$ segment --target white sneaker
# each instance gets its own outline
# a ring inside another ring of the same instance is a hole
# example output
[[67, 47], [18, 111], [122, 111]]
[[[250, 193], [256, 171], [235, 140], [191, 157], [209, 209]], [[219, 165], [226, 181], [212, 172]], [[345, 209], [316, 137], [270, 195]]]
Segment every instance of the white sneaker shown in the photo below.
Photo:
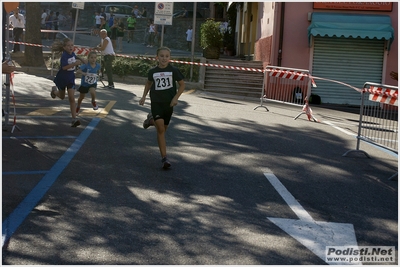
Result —
[[95, 101], [92, 102], [93, 110], [97, 110], [98, 108], [97, 102]]

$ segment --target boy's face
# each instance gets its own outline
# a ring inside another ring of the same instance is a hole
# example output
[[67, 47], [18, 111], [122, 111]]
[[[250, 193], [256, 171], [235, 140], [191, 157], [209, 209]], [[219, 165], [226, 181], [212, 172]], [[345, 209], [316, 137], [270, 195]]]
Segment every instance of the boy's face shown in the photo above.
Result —
[[167, 50], [160, 50], [158, 53], [157, 58], [159, 62], [159, 67], [163, 68], [167, 67], [168, 64], [170, 60], [170, 52]]

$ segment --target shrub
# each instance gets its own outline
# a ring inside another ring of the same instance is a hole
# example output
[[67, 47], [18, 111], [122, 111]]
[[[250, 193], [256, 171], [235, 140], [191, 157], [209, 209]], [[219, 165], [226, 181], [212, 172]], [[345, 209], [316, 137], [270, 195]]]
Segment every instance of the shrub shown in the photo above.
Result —
[[207, 19], [206, 22], [202, 23], [200, 27], [200, 46], [204, 49], [208, 47], [216, 47], [220, 48], [222, 44], [223, 37], [223, 33], [221, 31], [220, 26], [221, 22], [217, 22], [212, 19]]

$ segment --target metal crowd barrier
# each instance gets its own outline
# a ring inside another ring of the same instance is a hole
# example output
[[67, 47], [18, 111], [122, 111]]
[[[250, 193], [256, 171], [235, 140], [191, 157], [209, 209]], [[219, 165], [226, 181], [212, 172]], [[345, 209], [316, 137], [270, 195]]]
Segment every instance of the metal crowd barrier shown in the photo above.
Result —
[[267, 66], [264, 71], [264, 79], [263, 86], [261, 94], [261, 101], [260, 105], [254, 108], [254, 110], [260, 107], [264, 107], [268, 111], [267, 107], [263, 105], [263, 100], [267, 100], [272, 101], [302, 106], [304, 102], [305, 97], [310, 97], [311, 93], [311, 80], [309, 77], [309, 71], [302, 69], [287, 68], [274, 66]]
[[[381, 84], [366, 82], [361, 93], [361, 100], [359, 124], [358, 129], [356, 149], [347, 151], [343, 156], [346, 156], [353, 152], [363, 152], [369, 159], [370, 157], [367, 152], [360, 150], [360, 141], [363, 141], [393, 152], [398, 155], [398, 103], [397, 99], [398, 93], [398, 87]], [[397, 173], [388, 179], [392, 180], [397, 177]]]

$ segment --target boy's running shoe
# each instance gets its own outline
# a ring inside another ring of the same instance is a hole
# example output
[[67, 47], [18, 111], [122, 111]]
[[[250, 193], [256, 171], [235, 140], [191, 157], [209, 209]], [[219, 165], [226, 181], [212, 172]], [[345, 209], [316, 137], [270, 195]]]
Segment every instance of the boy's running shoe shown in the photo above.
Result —
[[153, 118], [152, 113], [150, 113], [147, 115], [147, 119], [143, 122], [143, 128], [146, 129], [152, 125], [154, 125], [154, 121]]
[[79, 120], [77, 119], [76, 119], [72, 121], [71, 127], [76, 127], [80, 125], [81, 124]]
[[164, 157], [163, 159], [162, 157], [162, 167], [163, 169], [167, 169], [171, 167], [171, 165], [167, 158], [168, 157]]
[[76, 113], [78, 114], [80, 110], [80, 106], [77, 106], [76, 109]]
[[98, 108], [97, 102], [95, 101], [92, 102], [93, 110], [97, 110]]
[[51, 96], [54, 100], [56, 97], [55, 91], [57, 91], [57, 87], [55, 86], [53, 86], [51, 90]]

